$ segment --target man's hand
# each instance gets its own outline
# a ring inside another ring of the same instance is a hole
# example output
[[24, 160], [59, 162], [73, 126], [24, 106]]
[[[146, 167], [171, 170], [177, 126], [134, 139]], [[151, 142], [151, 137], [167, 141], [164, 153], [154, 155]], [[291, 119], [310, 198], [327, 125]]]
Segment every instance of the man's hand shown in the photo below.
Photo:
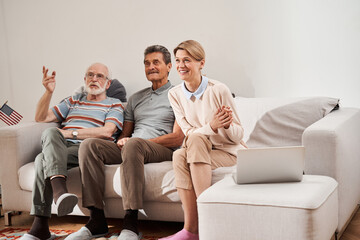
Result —
[[217, 133], [219, 128], [225, 127], [223, 128], [228, 129], [233, 121], [232, 112], [231, 108], [227, 106], [222, 106], [222, 107], [218, 109], [210, 123], [210, 127], [214, 130], [213, 131]]
[[117, 126], [112, 122], [106, 122], [104, 126], [102, 127], [95, 127], [79, 129], [64, 129], [58, 128], [58, 129], [61, 133], [65, 139], [74, 139], [73, 132], [76, 130], [77, 132], [76, 140], [83, 140], [89, 138], [98, 138], [108, 140], [113, 140], [112, 136], [117, 130]]
[[71, 133], [72, 132], [68, 130], [64, 130], [60, 128], [57, 128], [61, 133], [65, 139], [67, 139], [72, 138]]
[[56, 83], [55, 82], [56, 71], [53, 71], [51, 76], [47, 75], [48, 71], [49, 70], [44, 67], [46, 66], [43, 66], [43, 78], [42, 83], [46, 90], [45, 92], [38, 102], [35, 114], [35, 121], [38, 122], [54, 122], [59, 120], [57, 118], [51, 109], [49, 109], [49, 107], [53, 92], [54, 92]]
[[53, 93], [55, 89], [56, 83], [55, 79], [56, 73], [57, 72], [53, 71], [51, 76], [48, 76], [47, 74], [49, 70], [43, 66], [43, 78], [42, 83], [45, 88], [48, 92]]
[[117, 145], [121, 151], [122, 148], [125, 144], [130, 138], [129, 137], [126, 137], [122, 138], [117, 141]]

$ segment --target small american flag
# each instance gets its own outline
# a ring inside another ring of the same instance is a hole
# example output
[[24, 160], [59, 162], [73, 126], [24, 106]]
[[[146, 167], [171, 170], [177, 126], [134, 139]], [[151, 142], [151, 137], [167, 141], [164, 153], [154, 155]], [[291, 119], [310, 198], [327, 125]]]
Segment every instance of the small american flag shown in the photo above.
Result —
[[8, 125], [15, 125], [20, 122], [23, 117], [18, 113], [10, 107], [9, 107], [6, 102], [0, 109], [0, 119]]

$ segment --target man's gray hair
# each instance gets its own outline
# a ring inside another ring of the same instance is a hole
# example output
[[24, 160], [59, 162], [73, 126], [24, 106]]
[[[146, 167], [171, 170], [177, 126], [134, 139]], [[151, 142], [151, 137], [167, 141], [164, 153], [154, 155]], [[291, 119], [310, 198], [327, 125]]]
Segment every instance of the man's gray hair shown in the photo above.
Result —
[[110, 70], [105, 64], [98, 62], [92, 64], [88, 67], [87, 68], [85, 73], [85, 77], [87, 73], [91, 67], [97, 64], [103, 65], [107, 70], [108, 73], [106, 77], [107, 77], [108, 80], [112, 80], [112, 74]]
[[151, 53], [158, 52], [162, 53], [163, 57], [163, 59], [166, 65], [170, 63], [171, 63], [171, 54], [166, 47], [159, 45], [154, 45], [147, 47], [144, 52], [144, 58], [149, 54]]

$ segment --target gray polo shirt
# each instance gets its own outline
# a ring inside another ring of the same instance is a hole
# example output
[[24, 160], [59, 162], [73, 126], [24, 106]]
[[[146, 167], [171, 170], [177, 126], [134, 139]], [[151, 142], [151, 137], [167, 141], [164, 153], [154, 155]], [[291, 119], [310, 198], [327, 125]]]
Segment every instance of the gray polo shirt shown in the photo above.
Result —
[[134, 122], [134, 131], [131, 137], [138, 137], [144, 139], [148, 139], [158, 137], [165, 134], [172, 133], [175, 117], [172, 108], [168, 99], [168, 91], [174, 86], [168, 81], [165, 85], [154, 91], [152, 87], [146, 88], [142, 90], [137, 92], [130, 97], [125, 110], [125, 121]]

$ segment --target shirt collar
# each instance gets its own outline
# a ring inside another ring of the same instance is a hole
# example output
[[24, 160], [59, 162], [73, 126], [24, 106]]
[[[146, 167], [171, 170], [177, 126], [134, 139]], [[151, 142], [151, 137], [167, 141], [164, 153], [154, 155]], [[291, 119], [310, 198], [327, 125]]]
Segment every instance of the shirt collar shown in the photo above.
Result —
[[208, 78], [204, 76], [202, 76], [202, 80], [200, 86], [198, 88], [195, 92], [191, 92], [187, 90], [185, 86], [185, 82], [182, 83], [182, 89], [187, 99], [191, 99], [192, 95], [193, 96], [198, 99], [200, 99], [200, 98], [204, 92], [208, 84]]
[[168, 82], [166, 84], [159, 88], [155, 90], [152, 89], [152, 87], [150, 88], [152, 93], [154, 93], [158, 95], [159, 95], [163, 92], [169, 89], [172, 85], [170, 81], [168, 79]]

